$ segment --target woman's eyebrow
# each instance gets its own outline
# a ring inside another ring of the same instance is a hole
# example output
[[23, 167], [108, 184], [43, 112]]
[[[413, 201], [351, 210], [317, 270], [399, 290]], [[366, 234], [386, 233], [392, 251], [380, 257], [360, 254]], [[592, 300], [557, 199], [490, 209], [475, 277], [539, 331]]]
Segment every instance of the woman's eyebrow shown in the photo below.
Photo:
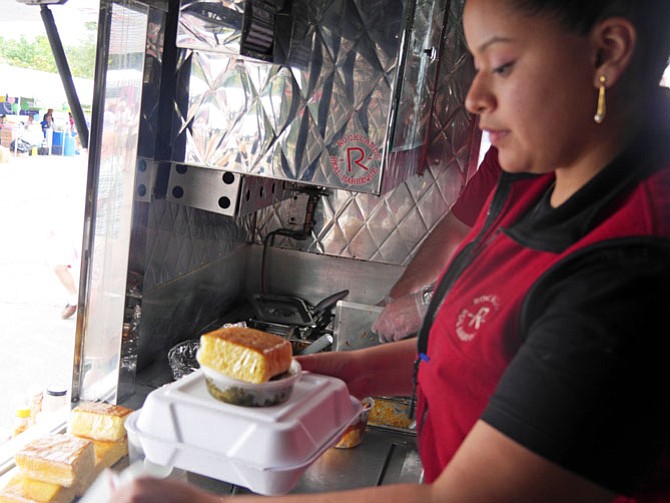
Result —
[[513, 42], [513, 39], [506, 37], [497, 36], [493, 36], [477, 47], [479, 52], [482, 52], [492, 45], [498, 43], [509, 43]]

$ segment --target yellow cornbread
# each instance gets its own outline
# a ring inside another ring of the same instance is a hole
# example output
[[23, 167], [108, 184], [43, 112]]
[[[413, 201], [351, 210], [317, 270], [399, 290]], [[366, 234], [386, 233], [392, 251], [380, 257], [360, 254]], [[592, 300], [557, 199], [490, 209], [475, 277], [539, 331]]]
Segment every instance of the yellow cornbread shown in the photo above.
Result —
[[41, 481], [19, 475], [22, 483], [24, 494], [29, 498], [42, 503], [70, 503], [75, 497], [75, 490], [71, 487], [65, 487], [55, 484]]
[[253, 329], [242, 327], [229, 327], [210, 332], [201, 336], [198, 357], [199, 363], [228, 376], [232, 378], [252, 383], [263, 383], [275, 376], [284, 373], [289, 369], [292, 358], [292, 351], [290, 343], [285, 339], [276, 335]]
[[107, 441], [112, 442], [120, 440], [126, 435], [125, 426], [125, 420], [132, 410], [122, 406], [109, 404], [101, 402], [82, 402], [72, 410], [68, 425], [68, 433], [75, 436], [88, 438], [94, 440]]
[[6, 485], [0, 492], [0, 503], [70, 503], [75, 499], [74, 488], [66, 488], [59, 485], [38, 481], [24, 477], [19, 472], [10, 479]]
[[40, 481], [70, 487], [74, 487], [75, 495], [82, 495], [93, 479], [95, 466], [95, 455], [94, 446], [92, 441], [64, 434], [56, 434], [37, 439], [29, 443], [16, 453], [15, 462], [23, 476]]
[[123, 438], [114, 442], [102, 441], [94, 440], [95, 460], [95, 468], [96, 474], [100, 473], [104, 468], [109, 468], [120, 459], [128, 454], [128, 441], [127, 437], [123, 437]]

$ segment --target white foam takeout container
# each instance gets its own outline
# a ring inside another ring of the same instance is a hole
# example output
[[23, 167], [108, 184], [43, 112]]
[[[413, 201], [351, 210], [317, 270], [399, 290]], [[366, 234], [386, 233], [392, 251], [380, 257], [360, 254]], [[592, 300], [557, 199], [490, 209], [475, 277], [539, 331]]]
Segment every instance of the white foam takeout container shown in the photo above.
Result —
[[147, 397], [142, 408], [129, 416], [125, 423], [130, 437], [139, 442], [146, 458], [155, 464], [179, 468], [244, 487], [263, 495], [285, 494], [295, 486], [304, 472], [325, 450], [336, 444], [343, 432], [352, 421], [356, 420], [362, 409], [360, 402], [349, 394], [344, 382], [336, 378], [304, 372], [297, 381], [288, 401], [271, 407], [244, 407], [221, 402], [212, 397], [207, 390], [203, 370], [199, 370], [152, 392]]

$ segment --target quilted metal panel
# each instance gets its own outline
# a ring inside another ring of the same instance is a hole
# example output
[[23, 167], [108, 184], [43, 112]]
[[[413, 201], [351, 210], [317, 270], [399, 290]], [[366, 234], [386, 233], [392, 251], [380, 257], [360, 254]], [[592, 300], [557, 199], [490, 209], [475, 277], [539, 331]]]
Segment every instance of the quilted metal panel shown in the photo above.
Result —
[[[404, 265], [409, 261], [424, 238], [453, 204], [462, 190], [467, 173], [469, 158], [468, 131], [471, 119], [463, 104], [473, 70], [467, 51], [461, 25], [463, 0], [449, 2], [450, 10], [444, 35], [441, 41], [442, 47], [435, 103], [431, 111], [428, 152], [423, 176], [415, 175], [381, 197], [339, 189], [327, 197], [322, 197], [317, 208], [316, 226], [310, 239], [302, 242], [279, 238], [275, 239], [275, 246], [377, 262]], [[290, 227], [294, 221], [301, 221], [302, 205], [289, 201], [259, 211], [253, 240], [261, 244], [264, 235], [278, 227]]]
[[[424, 237], [454, 203], [465, 181], [468, 159], [467, 129], [471, 120], [463, 106], [467, 85], [472, 75], [472, 66], [465, 47], [461, 24], [463, 0], [450, 1], [449, 21], [441, 38], [442, 52], [437, 81], [435, 106], [430, 110], [429, 145], [423, 176], [414, 175], [382, 197], [345, 190], [336, 190], [319, 201], [312, 238], [302, 242], [276, 236], [275, 246], [329, 255], [402, 265], [408, 262]], [[160, 201], [153, 201], [149, 226], [151, 230], [145, 287], [161, 284], [201, 265], [209, 258], [225, 255], [234, 247], [249, 240], [260, 244], [267, 233], [278, 228], [297, 228], [303, 221], [306, 196], [297, 195], [280, 203], [262, 209], [251, 218], [234, 219]], [[299, 82], [284, 68], [270, 76], [259, 73], [260, 64], [249, 79], [256, 83], [268, 78], [276, 88], [298, 95], [313, 93], [323, 72], [318, 71], [313, 78], [307, 69]], [[271, 98], [277, 94], [265, 93], [262, 102], [272, 128], [285, 128], [292, 103]], [[324, 126], [324, 131], [337, 131], [346, 114], [330, 107], [328, 115], [330, 122]], [[324, 105], [314, 98], [308, 105], [316, 115]], [[387, 68], [393, 58], [379, 58], [382, 66]], [[256, 165], [263, 161], [255, 156], [252, 162]], [[282, 166], [287, 170], [290, 165], [287, 160]], [[181, 251], [173, 258], [175, 248]], [[253, 146], [248, 155], [255, 155]], [[381, 46], [378, 54], [385, 54]], [[244, 65], [244, 60], [233, 63]]]
[[[262, 63], [238, 56], [239, 40], [229, 43], [234, 37], [220, 33], [221, 26], [237, 26], [221, 20], [225, 10], [241, 13], [243, 1], [224, 8], [209, 1], [181, 1], [178, 45], [194, 50], [185, 51], [182, 60], [189, 63], [189, 101], [186, 115], [179, 120], [186, 127], [177, 132], [186, 136], [185, 163], [207, 167], [322, 186], [372, 193], [384, 192], [404, 180], [418, 166], [424, 141], [436, 64], [431, 56], [438, 42], [445, 1], [351, 0], [294, 1], [292, 35], [286, 51], [286, 65]], [[405, 152], [401, 156], [388, 147], [394, 117], [399, 117], [395, 150]], [[415, 10], [409, 20], [417, 29], [407, 41], [405, 31], [408, 5]], [[401, 89], [397, 81], [400, 75], [406, 83]], [[402, 104], [401, 117], [395, 108]], [[400, 61], [407, 75], [400, 72]]]
[[241, 34], [245, 0], [181, 0], [177, 36], [177, 46], [198, 49], [205, 49], [239, 54], [240, 50]]
[[186, 273], [230, 255], [241, 245], [245, 243], [249, 234], [249, 221], [244, 219], [235, 219], [211, 212], [196, 209], [160, 200], [154, 200], [151, 205], [147, 226], [150, 230], [150, 238], [147, 243], [144, 283], [144, 290], [147, 291], [158, 285], [166, 283]]

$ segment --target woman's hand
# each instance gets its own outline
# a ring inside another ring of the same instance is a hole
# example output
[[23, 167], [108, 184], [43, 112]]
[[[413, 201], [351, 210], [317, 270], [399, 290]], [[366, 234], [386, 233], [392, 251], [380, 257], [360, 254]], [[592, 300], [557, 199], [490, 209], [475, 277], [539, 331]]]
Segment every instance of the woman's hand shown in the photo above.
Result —
[[178, 481], [166, 479], [161, 479], [150, 477], [138, 477], [129, 483], [114, 489], [108, 501], [116, 503], [222, 503], [223, 499], [213, 494], [206, 492], [186, 483]]
[[416, 342], [410, 339], [403, 341], [380, 345], [359, 350], [326, 352], [310, 355], [296, 356], [303, 369], [307, 371], [339, 378], [347, 384], [350, 394], [360, 399], [365, 397], [386, 395], [403, 396], [411, 394], [412, 386], [413, 363], [416, 356]]
[[423, 292], [415, 292], [403, 296], [396, 299], [392, 299], [387, 303], [372, 327], [372, 331], [377, 334], [381, 342], [386, 342], [397, 341], [415, 335], [421, 327], [422, 321], [425, 314], [425, 304], [421, 301]]
[[354, 352], [336, 351], [338, 352], [327, 352], [310, 355], [296, 356], [295, 358], [300, 364], [303, 370], [315, 373], [338, 378], [344, 381], [347, 385], [350, 394], [360, 399], [369, 396], [369, 383], [365, 379], [361, 379], [361, 372], [357, 369], [358, 359]]

